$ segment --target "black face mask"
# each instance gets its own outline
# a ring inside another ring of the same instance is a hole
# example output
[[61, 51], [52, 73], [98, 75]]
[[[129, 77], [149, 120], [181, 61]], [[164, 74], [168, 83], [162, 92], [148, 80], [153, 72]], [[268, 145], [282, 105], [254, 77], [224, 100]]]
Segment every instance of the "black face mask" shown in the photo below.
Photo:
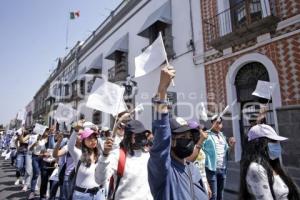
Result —
[[148, 140], [147, 144], [149, 145], [147, 146], [151, 146], [149, 147], [153, 146], [153, 139], [149, 139], [151, 140]]
[[193, 152], [195, 144], [193, 140], [191, 139], [176, 139], [176, 145], [177, 146], [173, 147], [173, 150], [176, 156], [177, 156], [181, 159], [185, 158], [191, 155]]
[[144, 147], [146, 144], [147, 146], [148, 141], [146, 135], [142, 134], [139, 134], [135, 135], [135, 143], [133, 145], [134, 149], [140, 149]]

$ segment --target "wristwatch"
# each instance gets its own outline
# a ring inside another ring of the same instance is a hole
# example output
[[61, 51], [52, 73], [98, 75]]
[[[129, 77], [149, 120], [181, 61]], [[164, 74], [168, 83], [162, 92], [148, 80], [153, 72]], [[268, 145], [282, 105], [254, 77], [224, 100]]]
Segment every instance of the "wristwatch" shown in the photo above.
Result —
[[167, 99], [159, 99], [158, 95], [157, 97], [156, 95], [153, 99], [152, 97], [152, 103], [157, 104], [163, 104], [168, 105], [169, 103]]

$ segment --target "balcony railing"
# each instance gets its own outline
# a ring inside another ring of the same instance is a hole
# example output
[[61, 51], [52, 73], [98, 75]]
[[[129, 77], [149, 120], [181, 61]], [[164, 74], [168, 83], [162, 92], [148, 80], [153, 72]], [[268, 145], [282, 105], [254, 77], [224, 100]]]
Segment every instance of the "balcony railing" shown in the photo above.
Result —
[[234, 5], [213, 17], [209, 19], [203, 20], [205, 35], [209, 45], [216, 49], [221, 50], [229, 47], [235, 45], [240, 44], [253, 39], [262, 34], [276, 30], [276, 26], [279, 21], [276, 9], [275, 0], [246, 0], [238, 3]]
[[116, 65], [108, 70], [108, 80], [112, 82], [123, 81], [125, 81], [128, 75], [128, 63], [123, 61], [124, 62], [121, 62]]

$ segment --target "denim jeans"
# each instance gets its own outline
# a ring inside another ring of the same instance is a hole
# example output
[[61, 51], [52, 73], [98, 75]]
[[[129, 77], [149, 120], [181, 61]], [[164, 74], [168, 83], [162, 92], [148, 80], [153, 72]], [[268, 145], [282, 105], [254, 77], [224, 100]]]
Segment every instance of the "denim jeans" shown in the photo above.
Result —
[[223, 193], [226, 177], [226, 169], [218, 169], [215, 171], [211, 171], [206, 168], [206, 174], [208, 182], [210, 186], [210, 188], [212, 192], [212, 198], [211, 196], [210, 200], [222, 200], [223, 198]]
[[69, 180], [69, 176], [65, 176], [64, 179], [64, 181], [62, 187], [62, 193], [60, 197], [60, 200], [68, 200], [69, 198], [72, 194], [73, 188], [72, 182], [73, 181]]
[[84, 193], [74, 190], [73, 196], [73, 200], [105, 200], [105, 193], [103, 188], [101, 189], [97, 192], [98, 193], [94, 195], [89, 193]]
[[30, 186], [32, 177], [33, 170], [32, 167], [32, 154], [31, 152], [27, 152], [25, 158], [25, 184], [26, 186]]
[[38, 178], [41, 173], [41, 166], [42, 158], [38, 156], [33, 154], [32, 157], [32, 163], [33, 173], [31, 183], [31, 192], [34, 192], [35, 190]]
[[27, 152], [24, 152], [20, 151], [22, 152], [17, 152], [16, 163], [16, 175], [18, 179], [20, 176], [24, 176], [25, 174], [25, 168], [26, 156]]

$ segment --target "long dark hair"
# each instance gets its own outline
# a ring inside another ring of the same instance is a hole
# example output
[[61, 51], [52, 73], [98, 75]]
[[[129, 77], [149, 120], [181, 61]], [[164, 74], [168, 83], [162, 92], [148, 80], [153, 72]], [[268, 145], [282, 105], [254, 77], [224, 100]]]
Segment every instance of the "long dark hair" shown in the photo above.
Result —
[[90, 167], [91, 165], [91, 161], [92, 163], [90, 156], [91, 156], [93, 152], [94, 153], [95, 161], [96, 162], [97, 162], [99, 154], [99, 152], [98, 147], [96, 147], [92, 149], [88, 148], [85, 144], [83, 139], [82, 142], [82, 143], [81, 147], [82, 151], [81, 162], [84, 163], [86, 167]]
[[124, 134], [124, 137], [120, 144], [120, 148], [122, 148], [132, 156], [134, 155], [133, 145], [132, 145], [131, 141], [132, 133], [126, 133], [128, 134]]
[[271, 140], [267, 138], [257, 138], [247, 143], [241, 162], [241, 166], [240, 189], [240, 193], [239, 200], [250, 200], [251, 196], [247, 188], [246, 178], [248, 169], [251, 163], [251, 162], [255, 162], [263, 166], [267, 173], [268, 180], [272, 195], [275, 200], [275, 196], [273, 186], [274, 181], [273, 174], [273, 170], [278, 174], [287, 186], [289, 190], [288, 199], [291, 200], [299, 200], [299, 195], [297, 187], [293, 182], [289, 175], [286, 173], [282, 167], [279, 159], [271, 160], [268, 153], [268, 144]]

